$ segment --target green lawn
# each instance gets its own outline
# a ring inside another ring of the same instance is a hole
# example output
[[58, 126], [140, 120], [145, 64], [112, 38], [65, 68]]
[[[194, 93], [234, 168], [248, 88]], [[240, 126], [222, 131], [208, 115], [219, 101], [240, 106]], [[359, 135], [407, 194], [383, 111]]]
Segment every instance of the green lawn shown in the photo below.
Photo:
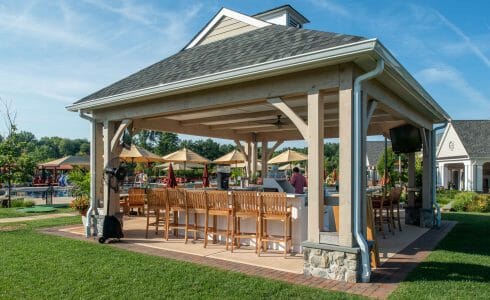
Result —
[[[357, 297], [341, 293], [330, 292], [216, 269], [117, 249], [107, 246], [40, 234], [35, 229], [41, 227], [80, 223], [80, 216], [70, 217], [19, 223], [0, 224], [0, 278], [3, 282], [0, 286], [0, 299], [25, 298], [139, 298], [244, 298], [248, 299], [263, 298], [312, 298], [345, 299]], [[490, 299], [490, 214], [464, 213], [444, 213], [444, 219], [457, 220], [458, 224], [423, 263], [419, 265], [390, 297], [392, 299]]]
[[[80, 223], [80, 216], [29, 222], [17, 225], [17, 229], [11, 224], [0, 225], [0, 240], [1, 244], [0, 257], [1, 264], [0, 271], [0, 299], [23, 298], [35, 299], [49, 298], [117, 298], [132, 299], [155, 298], [184, 298], [241, 299], [274, 298], [283, 299], [296, 298], [315, 299], [319, 298], [330, 299], [352, 299], [359, 298], [348, 294], [320, 290], [216, 269], [117, 249], [107, 246], [40, 234], [34, 229], [40, 227]], [[12, 231], [1, 231], [2, 227]]]
[[445, 220], [455, 220], [459, 223], [438, 246], [436, 250], [423, 262], [417, 267], [391, 296], [392, 299], [474, 299], [490, 299], [490, 214], [466, 213], [448, 213], [442, 215]]
[[42, 213], [28, 213], [20, 211], [17, 210], [20, 208], [0, 208], [0, 218], [6, 218], [21, 217], [37, 215], [43, 214], [62, 213], [70, 212], [74, 212], [75, 211], [71, 208], [57, 208], [55, 211], [47, 213], [46, 212]]

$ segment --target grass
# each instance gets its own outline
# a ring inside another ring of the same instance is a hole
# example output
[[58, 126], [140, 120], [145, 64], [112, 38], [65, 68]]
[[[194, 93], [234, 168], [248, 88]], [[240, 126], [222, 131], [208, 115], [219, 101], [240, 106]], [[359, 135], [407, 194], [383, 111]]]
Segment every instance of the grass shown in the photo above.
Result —
[[0, 225], [0, 239], [2, 246], [0, 253], [2, 283], [0, 287], [0, 299], [25, 298], [29, 299], [54, 298], [114, 298], [135, 299], [152, 298], [257, 299], [272, 298], [287, 299], [291, 298], [312, 299], [355, 299], [359, 297], [343, 293], [326, 291], [227, 271], [121, 250], [108, 246], [41, 234], [35, 230], [41, 227], [80, 223], [80, 217], [69, 217]]
[[454, 220], [459, 221], [457, 225], [429, 256], [426, 260], [419, 265], [389, 298], [394, 299], [490, 299], [490, 214], [472, 213], [445, 213], [442, 217], [447, 220]]
[[53, 212], [35, 213], [28, 213], [20, 211], [17, 210], [20, 208], [0, 208], [0, 218], [8, 218], [21, 217], [38, 215], [43, 214], [64, 213], [70, 212], [74, 212], [75, 211], [71, 208], [58, 208], [54, 211]]

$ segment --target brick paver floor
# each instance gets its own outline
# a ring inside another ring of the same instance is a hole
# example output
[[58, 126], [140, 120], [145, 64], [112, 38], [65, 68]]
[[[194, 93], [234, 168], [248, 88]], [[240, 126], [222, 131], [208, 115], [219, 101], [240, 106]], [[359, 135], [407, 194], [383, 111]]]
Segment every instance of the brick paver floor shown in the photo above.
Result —
[[[381, 299], [387, 298], [398, 286], [415, 267], [429, 255], [430, 251], [434, 249], [437, 245], [452, 229], [456, 223], [452, 221], [443, 221], [440, 229], [432, 229], [413, 242], [400, 252], [386, 261], [381, 267], [372, 271], [371, 283], [349, 283], [313, 277], [307, 277], [303, 275], [243, 264], [206, 257], [147, 247], [140, 245], [128, 243], [114, 243], [109, 245], [114, 247], [136, 252], [142, 253], [209, 266], [221, 269], [238, 272], [254, 276], [258, 276], [281, 281], [334, 291], [339, 291]], [[67, 231], [63, 231], [58, 228], [41, 229], [45, 233], [82, 240], [90, 241], [95, 243], [95, 239], [87, 239], [82, 236]]]

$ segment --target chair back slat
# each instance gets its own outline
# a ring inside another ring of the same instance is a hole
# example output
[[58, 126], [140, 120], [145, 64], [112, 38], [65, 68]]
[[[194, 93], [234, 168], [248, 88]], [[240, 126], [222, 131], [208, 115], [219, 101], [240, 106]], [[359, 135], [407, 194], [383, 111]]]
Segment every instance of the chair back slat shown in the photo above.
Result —
[[187, 206], [188, 208], [197, 209], [207, 209], [207, 205], [206, 192], [202, 190], [186, 190], [186, 196]]
[[260, 198], [257, 193], [257, 192], [234, 191], [232, 194], [233, 198], [233, 207], [236, 213], [237, 212], [259, 212], [260, 210]]
[[400, 187], [396, 187], [391, 190], [390, 197], [391, 203], [397, 204], [400, 200], [401, 194], [402, 191]]
[[225, 211], [229, 210], [229, 196], [227, 191], [206, 191], [208, 202], [208, 208], [212, 210], [221, 210]]
[[153, 189], [149, 189], [147, 195], [147, 203], [148, 209], [155, 209], [159, 208], [158, 205], [158, 201], [156, 193], [157, 192]]
[[156, 203], [157, 208], [164, 209], [165, 209], [167, 201], [167, 189], [163, 188], [157, 188], [155, 189], [151, 189], [151, 190], [154, 195]]
[[287, 213], [287, 200], [286, 193], [278, 192], [263, 192], [260, 194], [262, 206], [262, 212], [268, 214], [283, 215]]
[[133, 205], [144, 204], [145, 202], [145, 189], [141, 188], [130, 188], [128, 191], [128, 201], [129, 205]]
[[167, 201], [169, 206], [174, 207], [186, 207], [186, 204], [185, 191], [181, 189], [167, 189]]

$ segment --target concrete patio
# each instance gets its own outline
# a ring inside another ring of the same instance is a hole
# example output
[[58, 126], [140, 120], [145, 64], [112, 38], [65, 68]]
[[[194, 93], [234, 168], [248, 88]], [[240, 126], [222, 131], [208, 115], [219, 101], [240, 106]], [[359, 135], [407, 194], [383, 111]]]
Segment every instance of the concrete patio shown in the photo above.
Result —
[[[180, 232], [180, 239], [171, 235], [169, 241], [165, 241], [162, 237], [162, 231], [157, 235], [154, 234], [154, 229], [150, 228], [148, 240], [145, 237], [146, 217], [134, 216], [124, 216], [124, 230], [125, 236], [123, 244], [131, 244], [149, 248], [187, 254], [201, 257], [205, 257], [280, 271], [298, 274], [303, 274], [303, 254], [292, 253], [285, 259], [282, 252], [268, 251], [264, 253], [259, 257], [255, 254], [253, 247], [247, 247], [243, 246], [232, 253], [226, 250], [224, 243], [213, 244], [209, 243], [207, 248], [203, 247], [202, 238], [194, 242], [191, 238], [188, 243], [184, 245], [183, 238], [183, 231]], [[412, 243], [426, 233], [429, 229], [416, 226], [406, 225], [402, 225], [402, 232], [396, 230], [395, 234], [387, 233], [386, 238], [378, 237], [380, 255], [380, 259], [382, 264]], [[82, 236], [85, 236], [85, 230], [82, 225], [72, 226], [59, 230], [61, 231]], [[404, 217], [404, 211], [401, 216]]]

